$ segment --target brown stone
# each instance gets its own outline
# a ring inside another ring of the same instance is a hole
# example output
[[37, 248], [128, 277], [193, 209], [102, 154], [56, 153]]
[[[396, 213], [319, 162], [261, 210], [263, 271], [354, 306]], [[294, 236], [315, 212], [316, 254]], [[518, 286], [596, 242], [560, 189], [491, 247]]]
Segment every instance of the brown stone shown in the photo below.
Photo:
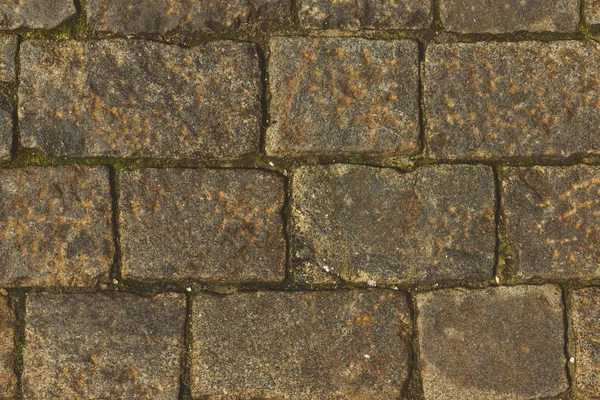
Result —
[[573, 326], [575, 334], [575, 379], [577, 392], [582, 395], [576, 398], [596, 399], [600, 391], [600, 288], [587, 288], [574, 291], [572, 298], [572, 310]]
[[272, 155], [412, 154], [420, 150], [418, 108], [418, 47], [415, 41], [391, 41], [350, 38], [274, 38], [270, 43], [271, 56], [269, 62], [270, 84], [272, 99], [270, 106], [271, 124], [267, 131], [266, 152]]
[[584, 11], [585, 19], [586, 23], [595, 25], [600, 24], [600, 0], [585, 0], [584, 5]]
[[15, 59], [18, 45], [18, 37], [15, 35], [2, 35], [0, 38], [0, 81], [5, 82], [14, 82], [16, 77]]
[[110, 191], [108, 169], [104, 167], [71, 166], [35, 167], [0, 169], [0, 257], [4, 266], [0, 270], [0, 286], [95, 286], [106, 278], [113, 262], [114, 246], [112, 231], [112, 201]]
[[[0, 36], [0, 160], [10, 159], [13, 134], [13, 118], [15, 98], [15, 92], [14, 88], [16, 76], [15, 59], [18, 43], [18, 39], [16, 35]], [[1, 14], [2, 5], [0, 5], [0, 16]]]
[[408, 377], [411, 331], [411, 317], [406, 296], [392, 291], [324, 291], [320, 292], [281, 292], [237, 293], [226, 297], [202, 293], [193, 300], [193, 312], [192, 395], [198, 398], [223, 399], [392, 399], [399, 398]]
[[17, 378], [15, 374], [15, 362], [17, 354], [15, 338], [16, 328], [16, 318], [14, 310], [9, 305], [8, 298], [2, 295], [0, 298], [0, 396], [3, 398], [11, 398], [17, 394]]
[[464, 399], [477, 400], [504, 400], [520, 398], [539, 398], [557, 395], [568, 388], [564, 347], [565, 330], [561, 292], [557, 286], [521, 286], [489, 288], [481, 290], [450, 289], [416, 295], [418, 312], [417, 323], [420, 351], [420, 367], [425, 399], [448, 400]]
[[147, 279], [189, 279], [243, 281], [282, 281], [285, 277], [285, 241], [282, 213], [285, 197], [283, 177], [274, 173], [257, 170], [232, 169], [144, 169], [123, 173], [121, 177], [120, 204], [120, 218], [123, 258], [123, 273], [125, 277]]
[[11, 30], [19, 28], [48, 29], [55, 27], [76, 14], [76, 9], [73, 0], [27, 0], [9, 1], [5, 0], [0, 3], [0, 30]]

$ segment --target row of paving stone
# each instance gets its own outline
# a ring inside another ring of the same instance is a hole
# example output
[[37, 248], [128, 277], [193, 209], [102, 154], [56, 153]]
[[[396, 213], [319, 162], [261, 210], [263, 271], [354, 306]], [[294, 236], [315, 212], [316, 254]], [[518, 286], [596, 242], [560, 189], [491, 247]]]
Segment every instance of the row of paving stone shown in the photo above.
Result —
[[[356, 38], [319, 38], [281, 37], [270, 40], [268, 66], [270, 101], [265, 143], [265, 154], [278, 157], [379, 155], [391, 156], [419, 154], [423, 146], [427, 157], [443, 160], [563, 159], [600, 153], [600, 96], [600, 49], [597, 43], [580, 41], [429, 44], [421, 68], [424, 126], [420, 127], [419, 46], [414, 40], [372, 40]], [[220, 40], [190, 48], [136, 40], [61, 41], [28, 40], [21, 43], [19, 55], [18, 115], [21, 145], [50, 155], [75, 157], [102, 156], [178, 158], [232, 158], [261, 153], [261, 128], [266, 110], [262, 107], [263, 87], [259, 50], [256, 44]], [[7, 84], [0, 91], [0, 156], [10, 158], [13, 135], [14, 84], [17, 37], [8, 35], [0, 38], [0, 79]]]
[[[494, 278], [496, 242], [496, 191], [492, 167], [463, 165], [424, 166], [408, 174], [389, 168], [337, 164], [328, 166], [299, 167], [291, 176], [291, 213], [289, 233], [292, 272], [296, 281], [303, 284], [331, 284], [345, 281], [370, 285], [413, 285], [452, 282], [483, 282]], [[277, 173], [254, 169], [216, 169], [148, 168], [120, 173], [118, 218], [123, 278], [146, 281], [173, 281], [282, 282], [286, 276], [286, 228], [284, 224], [285, 178]], [[115, 255], [112, 200], [108, 168], [79, 166], [0, 168], [0, 254], [4, 263], [0, 273], [0, 287], [57, 286], [94, 287], [107, 280]], [[511, 250], [512, 273], [523, 279], [580, 280], [600, 279], [600, 228], [596, 223], [600, 214], [600, 167], [580, 165], [565, 167], [508, 167], [501, 170], [500, 198], [503, 235]]]
[[[447, 289], [415, 295], [418, 358], [413, 356], [413, 314], [406, 294], [389, 290], [367, 290], [300, 292], [244, 292], [224, 296], [200, 293], [191, 298], [191, 393], [196, 398], [225, 399], [275, 398], [282, 399], [400, 399], [413, 370], [418, 369], [425, 399], [458, 399], [489, 400], [556, 396], [568, 390], [571, 378], [579, 398], [593, 399], [600, 390], [600, 288], [588, 288], [572, 291], [570, 311], [574, 333], [571, 354], [565, 350], [566, 333], [565, 308], [560, 287], [551, 285], [533, 286], [522, 285], [473, 290]], [[178, 399], [185, 356], [186, 299], [183, 294], [168, 293], [149, 297], [117, 292], [73, 294], [29, 293], [26, 299], [22, 378], [24, 399], [95, 398]], [[16, 316], [6, 298], [0, 297], [0, 396], [15, 396], [18, 378], [14, 375]]]

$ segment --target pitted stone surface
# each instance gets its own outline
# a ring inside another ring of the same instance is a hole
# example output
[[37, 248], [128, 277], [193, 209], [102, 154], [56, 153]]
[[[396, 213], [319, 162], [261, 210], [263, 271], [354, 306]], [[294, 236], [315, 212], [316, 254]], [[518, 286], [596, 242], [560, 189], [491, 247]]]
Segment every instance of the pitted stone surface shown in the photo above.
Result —
[[95, 286], [107, 276], [113, 262], [114, 248], [112, 233], [112, 200], [110, 192], [108, 169], [103, 167], [73, 166], [35, 167], [0, 169], [0, 257], [3, 266], [0, 270], [0, 286]]
[[266, 149], [268, 154], [276, 155], [381, 154], [409, 154], [419, 151], [418, 88], [418, 47], [415, 41], [390, 41], [344, 38], [275, 38], [270, 43], [271, 56], [269, 61], [271, 100], [271, 125], [267, 130]]
[[0, 2], [0, 30], [10, 30], [20, 28], [47, 29], [55, 27], [76, 14], [76, 9], [73, 0], [7, 0]]
[[589, 42], [564, 41], [548, 43], [530, 41], [515, 43], [479, 43], [431, 44], [427, 48], [424, 72], [424, 91], [427, 147], [430, 156], [445, 159], [468, 159], [533, 158], [540, 157], [557, 158], [600, 151], [600, 89], [600, 51], [597, 44]]
[[417, 327], [419, 333], [420, 363], [425, 399], [446, 400], [464, 399], [481, 400], [506, 400], [518, 398], [538, 398], [556, 395], [568, 388], [564, 347], [564, 333], [563, 310], [560, 288], [548, 285], [544, 286], [522, 286], [489, 288], [482, 290], [450, 289], [416, 295], [418, 312]]
[[[10, 158], [10, 154], [12, 143], [13, 132], [14, 90], [10, 85], [15, 85], [16, 76], [15, 59], [18, 43], [17, 35], [7, 35], [5, 36], [0, 36], [0, 84], [0, 113], [0, 160]], [[1, 11], [2, 5], [0, 6]]]
[[493, 1], [481, 0], [440, 0], [440, 16], [444, 28], [449, 31], [467, 33], [507, 33], [519, 31], [530, 31], [577, 32], [579, 17], [579, 0], [556, 0], [552, 1], [540, 0], [497, 0]]
[[427, 0], [354, 0], [346, 1], [324, 0], [300, 0], [300, 22], [304, 27], [319, 29], [340, 29], [347, 30], [370, 29], [409, 29], [428, 28], [431, 22], [431, 2]]
[[16, 317], [13, 309], [9, 305], [7, 297], [2, 296], [0, 299], [0, 397], [5, 398], [11, 398], [16, 395], [17, 387], [17, 379], [15, 373], [15, 362], [17, 354], [17, 350], [15, 341], [16, 325]]
[[411, 283], [438, 282], [444, 280], [463, 280], [476, 281], [489, 279], [493, 273], [495, 238], [494, 208], [495, 204], [492, 169], [482, 166], [453, 165], [427, 166], [410, 173], [364, 166], [333, 165], [316, 167], [301, 167], [294, 175], [292, 181], [292, 265], [297, 279], [303, 282], [314, 283], [334, 282], [338, 277], [348, 281], [367, 283]]
[[581, 166], [559, 167], [505, 168], [502, 173], [502, 205], [506, 230], [506, 236], [520, 275], [526, 278], [567, 279], [575, 278], [588, 279], [600, 277], [600, 227], [598, 223], [600, 215], [600, 167]]
[[408, 376], [411, 329], [411, 318], [406, 297], [396, 292], [386, 291], [323, 291], [319, 292], [275, 292], [241, 293], [225, 296], [202, 294], [193, 299], [193, 314], [192, 395], [199, 398], [224, 399], [238, 398], [317, 399], [398, 399]]
[[123, 252], [123, 274], [127, 277], [150, 279], [192, 279], [238, 281], [282, 281], [285, 276], [285, 243], [282, 213], [285, 196], [283, 177], [274, 173], [256, 170], [234, 169], [144, 169], [130, 172], [124, 172], [121, 177], [120, 215]]
[[132, 40], [102, 40], [86, 42], [25, 41], [20, 51], [21, 81], [19, 86], [20, 106], [19, 110], [22, 144], [26, 147], [39, 149], [52, 156], [126, 156], [171, 157], [233, 157], [258, 152], [261, 120], [260, 101], [260, 74], [255, 45], [229, 41], [216, 41], [192, 48]]
[[140, 399], [173, 400], [178, 398], [181, 367], [185, 350], [183, 337], [186, 312], [185, 296], [180, 294], [162, 294], [151, 298], [116, 292], [67, 294], [35, 293], [29, 295], [27, 300], [23, 382], [25, 399]]
[[0, 81], [5, 82], [14, 82], [16, 77], [15, 59], [18, 43], [18, 37], [15, 35], [4, 35], [0, 37]]
[[586, 288], [574, 291], [572, 298], [572, 310], [573, 326], [575, 334], [575, 346], [576, 350], [575, 359], [575, 371], [576, 391], [583, 395], [581, 398], [595, 399], [600, 392], [600, 288]]
[[584, 3], [584, 11], [585, 19], [588, 24], [593, 24], [595, 25], [600, 24], [600, 0], [586, 0]]
[[267, 29], [291, 22], [291, 4], [289, 0], [263, 0], [251, 1], [235, 0], [231, 1], [217, 0], [148, 0], [143, 2], [136, 0], [87, 0], [86, 9], [90, 27], [96, 31], [115, 32], [123, 34], [148, 33], [165, 33], [173, 30], [192, 32], [217, 33], [230, 31], [239, 28], [253, 28]]

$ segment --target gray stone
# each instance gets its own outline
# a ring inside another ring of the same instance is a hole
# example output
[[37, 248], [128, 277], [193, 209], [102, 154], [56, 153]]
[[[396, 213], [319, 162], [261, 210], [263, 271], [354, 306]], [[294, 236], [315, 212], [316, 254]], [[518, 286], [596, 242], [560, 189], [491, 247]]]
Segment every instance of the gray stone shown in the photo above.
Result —
[[121, 177], [120, 204], [120, 220], [123, 257], [123, 273], [125, 277], [147, 279], [190, 279], [240, 281], [282, 281], [285, 277], [285, 242], [282, 210], [285, 200], [284, 179], [275, 173], [256, 170], [235, 169], [144, 169], [123, 173]]
[[519, 398], [539, 398], [558, 394], [568, 388], [564, 347], [565, 328], [563, 318], [563, 308], [560, 289], [555, 286], [524, 286], [500, 287], [476, 290], [452, 289], [416, 295], [418, 312], [417, 323], [420, 351], [420, 367], [425, 399], [446, 400], [464, 399], [477, 400], [507, 400]]
[[[0, 160], [10, 159], [14, 125], [13, 127], [14, 99], [15, 93], [14, 88], [16, 76], [15, 59], [18, 43], [18, 39], [16, 35], [0, 36]], [[0, 16], [1, 14], [2, 5], [0, 5]]]
[[2, 35], [0, 38], [0, 81], [5, 82], [15, 82], [16, 75], [15, 60], [18, 44], [18, 37], [15, 35]]
[[339, 29], [348, 30], [369, 29], [405, 29], [428, 28], [431, 22], [431, 0], [354, 0], [346, 1], [324, 0], [301, 0], [300, 5], [300, 24], [309, 28], [324, 29]]
[[86, 42], [25, 41], [20, 52], [22, 74], [19, 88], [20, 106], [19, 110], [22, 144], [26, 147], [35, 148], [53, 156], [63, 156], [200, 157], [233, 157], [258, 152], [261, 121], [260, 98], [260, 74], [256, 49], [253, 44], [228, 41], [215, 41], [192, 49], [146, 41], [103, 40]]
[[17, 351], [15, 339], [16, 327], [16, 317], [13, 309], [9, 305], [7, 297], [3, 296], [0, 299], [0, 397], [5, 398], [11, 398], [17, 394], [17, 378], [15, 374], [15, 362], [17, 355]]
[[76, 14], [76, 9], [72, 0], [28, 0], [6, 1], [0, 2], [0, 30], [11, 30], [19, 28], [48, 29], [55, 27]]
[[292, 205], [291, 224], [292, 266], [297, 280], [309, 283], [329, 283], [339, 279], [360, 283], [412, 284], [462, 280], [481, 281], [491, 278], [494, 266], [495, 230], [495, 205], [493, 175], [490, 168], [482, 166], [454, 165], [427, 166], [410, 173], [364, 166], [332, 165], [315, 167], [301, 167], [292, 178]]
[[507, 168], [503, 170], [501, 191], [503, 217], [506, 228], [506, 237], [513, 253], [514, 263], [521, 276], [527, 278], [562, 279], [590, 279], [600, 277], [600, 227], [598, 223], [600, 212], [600, 168], [582, 165], [566, 167], [553, 167]]
[[266, 152], [271, 155], [342, 154], [413, 154], [420, 150], [418, 108], [418, 47], [416, 41], [390, 41], [353, 38], [296, 38], [275, 38], [270, 43], [271, 56], [269, 62], [270, 85], [272, 100], [270, 105], [271, 123], [266, 135]]
[[440, 0], [440, 14], [442, 23], [445, 29], [449, 31], [465, 33], [507, 33], [519, 31], [566, 32], [577, 32], [579, 17], [579, 0], [496, 0], [492, 1], [486, 0]]
[[575, 379], [577, 392], [583, 395], [581, 398], [592, 399], [596, 399], [600, 391], [600, 288], [586, 288], [574, 291], [572, 298], [572, 311], [573, 327], [575, 334]]
[[224, 399], [398, 399], [408, 377], [412, 322], [407, 300], [404, 295], [390, 291], [354, 291], [329, 292], [280, 292], [238, 293], [224, 297], [202, 293], [194, 299], [192, 310], [194, 346], [192, 356], [192, 395], [197, 398]]
[[108, 169], [104, 167], [59, 166], [55, 167], [35, 167], [0, 169], [0, 257], [3, 266], [0, 270], [0, 286], [95, 286], [101, 281], [106, 279], [114, 258], [114, 244], [112, 230], [112, 200], [110, 190]]
[[155, 400], [178, 399], [183, 356], [185, 351], [183, 335], [186, 312], [185, 296], [178, 294], [161, 294], [152, 298], [117, 292], [66, 294], [35, 293], [28, 296], [26, 315], [26, 342], [23, 353], [24, 363], [23, 382], [25, 399], [138, 399]]
[[231, 1], [217, 0], [150, 0], [141, 2], [136, 0], [86, 0], [86, 9], [90, 27], [96, 31], [113, 32], [124, 34], [147, 33], [164, 33], [172, 31], [202, 32], [206, 33], [231, 31], [240, 28], [265, 30], [291, 22], [291, 4], [289, 0], [262, 0], [250, 1], [235, 0]]
[[594, 42], [561, 41], [548, 43], [528, 41], [515, 43], [475, 43], [431, 44], [427, 48], [424, 72], [424, 90], [427, 149], [430, 157], [446, 159], [520, 159], [559, 158], [600, 152], [600, 50]]
[[595, 25], [600, 23], [600, 0], [585, 0], [584, 5], [584, 12], [586, 23]]

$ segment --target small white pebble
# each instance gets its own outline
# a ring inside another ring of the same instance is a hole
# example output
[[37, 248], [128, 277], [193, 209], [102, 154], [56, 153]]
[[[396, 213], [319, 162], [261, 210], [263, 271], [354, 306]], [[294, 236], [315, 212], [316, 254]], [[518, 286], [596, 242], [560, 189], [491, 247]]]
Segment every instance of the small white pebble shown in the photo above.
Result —
[[325, 265], [322, 267], [324, 270], [324, 271], [329, 273], [330, 271], [330, 270], [329, 266]]
[[574, 363], [575, 362], [575, 358], [573, 357], [571, 357], [569, 361], [570, 363]]
[[112, 283], [113, 281], [113, 285], [114, 283], [115, 285], [119, 283], [117, 279], [113, 279]]
[[369, 280], [365, 283], [367, 283], [367, 286], [374, 287], [378, 286], [377, 285], [376, 281], [374, 280]]
[[269, 165], [272, 167], [276, 166], [275, 165], [272, 161], [269, 161]]
[[500, 278], [497, 276], [495, 276], [495, 280], [498, 285], [500, 282]]
[[365, 359], [369, 359], [372, 357], [368, 354], [364, 354], [363, 358], [364, 357]]
[[392, 290], [398, 291], [400, 289], [396, 286], [392, 286]]
[[186, 291], [189, 292], [193, 291], [192, 290], [192, 288], [190, 287], [186, 287]]

